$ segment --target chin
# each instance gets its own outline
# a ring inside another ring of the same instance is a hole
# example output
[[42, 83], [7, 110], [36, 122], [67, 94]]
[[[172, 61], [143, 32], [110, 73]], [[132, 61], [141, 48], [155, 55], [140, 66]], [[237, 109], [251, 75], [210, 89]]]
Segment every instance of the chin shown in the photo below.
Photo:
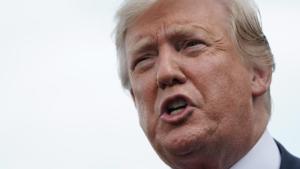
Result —
[[174, 169], [199, 169], [199, 166], [203, 166], [205, 168], [219, 168], [213, 165], [219, 165], [215, 163], [213, 154], [216, 154], [212, 151], [218, 151], [217, 145], [213, 138], [204, 138], [200, 135], [186, 135], [183, 137], [171, 138], [167, 138], [160, 144], [161, 148], [157, 152], [160, 157], [163, 161]]
[[191, 154], [196, 148], [197, 150], [198, 142], [199, 140], [193, 135], [189, 135], [191, 136], [177, 137], [171, 138], [167, 138], [164, 140], [162, 144], [164, 151], [175, 156], [183, 156]]
[[206, 149], [207, 145], [212, 143], [212, 139], [214, 136], [216, 128], [198, 128], [190, 126], [183, 126], [181, 127], [173, 130], [161, 137], [157, 137], [157, 142], [161, 148], [160, 148], [164, 155], [165, 154], [181, 157], [187, 156], [191, 156], [197, 152], [202, 151]]

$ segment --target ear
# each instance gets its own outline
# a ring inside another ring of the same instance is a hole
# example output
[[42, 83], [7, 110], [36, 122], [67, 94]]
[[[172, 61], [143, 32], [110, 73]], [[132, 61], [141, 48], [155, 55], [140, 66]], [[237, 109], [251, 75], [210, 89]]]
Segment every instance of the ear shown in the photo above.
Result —
[[255, 96], [260, 96], [266, 93], [270, 86], [272, 77], [272, 69], [268, 67], [266, 68], [253, 68], [251, 84], [252, 91], [252, 95]]

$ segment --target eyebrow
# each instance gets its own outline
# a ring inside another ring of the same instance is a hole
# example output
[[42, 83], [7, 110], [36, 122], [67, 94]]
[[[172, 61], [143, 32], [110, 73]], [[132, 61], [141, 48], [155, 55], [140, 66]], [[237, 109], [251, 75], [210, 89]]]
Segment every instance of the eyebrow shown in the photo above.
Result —
[[145, 36], [143, 37], [141, 36], [139, 37], [135, 40], [133, 41], [134, 43], [133, 47], [128, 50], [128, 53], [131, 54], [135, 54], [142, 51], [147, 49], [148, 48], [154, 47], [156, 42], [153, 36]]
[[[172, 41], [175, 40], [188, 38], [193, 36], [196, 34], [200, 34], [205, 37], [211, 34], [208, 30], [201, 26], [196, 24], [175, 24], [168, 27], [170, 28], [165, 29], [164, 33], [168, 41]], [[148, 35], [144, 36], [138, 36], [134, 39], [132, 41], [134, 45], [131, 46], [133, 47], [129, 49], [128, 52], [130, 55], [145, 51], [145, 50], [150, 49], [154, 49], [157, 44], [157, 37], [154, 36], [156, 35]]]
[[166, 31], [166, 35], [168, 40], [184, 38], [190, 37], [195, 35], [196, 34], [201, 34], [203, 37], [206, 34], [210, 34], [205, 28], [199, 25], [193, 24], [180, 25], [182, 24], [174, 26], [173, 26], [167, 29]]

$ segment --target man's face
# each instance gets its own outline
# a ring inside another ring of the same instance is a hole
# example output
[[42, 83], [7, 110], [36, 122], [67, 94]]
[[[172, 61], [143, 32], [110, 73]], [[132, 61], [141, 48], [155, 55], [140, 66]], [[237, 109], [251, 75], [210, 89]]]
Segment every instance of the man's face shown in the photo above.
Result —
[[[242, 63], [241, 58], [231, 40], [228, 14], [221, 2], [214, 0], [161, 0], [140, 16], [129, 29], [126, 36], [126, 51], [128, 63], [128, 68], [133, 98], [139, 113], [140, 124], [152, 145], [162, 159], [175, 168], [179, 168], [193, 164], [199, 164], [220, 159], [219, 161], [230, 161], [241, 156], [244, 149], [249, 149], [256, 133], [255, 121], [260, 117], [253, 111], [252, 88], [253, 70]], [[215, 166], [226, 165], [232, 165], [220, 163]]]

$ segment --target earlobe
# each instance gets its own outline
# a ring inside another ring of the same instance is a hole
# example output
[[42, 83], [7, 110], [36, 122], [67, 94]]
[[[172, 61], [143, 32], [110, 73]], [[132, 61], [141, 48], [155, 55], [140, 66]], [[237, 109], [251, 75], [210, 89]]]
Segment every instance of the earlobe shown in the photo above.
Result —
[[256, 68], [258, 69], [253, 69], [253, 72], [251, 81], [252, 95], [255, 96], [260, 96], [266, 93], [270, 86], [272, 74], [272, 70], [269, 68], [262, 69]]

